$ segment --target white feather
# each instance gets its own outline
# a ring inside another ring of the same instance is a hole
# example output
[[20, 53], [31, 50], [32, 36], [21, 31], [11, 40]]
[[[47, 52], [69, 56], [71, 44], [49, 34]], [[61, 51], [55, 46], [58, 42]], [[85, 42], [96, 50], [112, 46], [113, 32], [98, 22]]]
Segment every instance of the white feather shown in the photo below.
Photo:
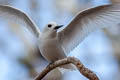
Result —
[[20, 11], [20, 10], [10, 6], [4, 5], [0, 5], [0, 18], [3, 18], [8, 20], [13, 21], [26, 27], [27, 28], [37, 37], [41, 34], [40, 33], [39, 29], [35, 24], [27, 15], [27, 14], [22, 11]]
[[69, 23], [67, 27], [60, 32], [58, 32], [58, 35], [59, 41], [61, 45], [66, 52], [66, 53], [70, 53], [70, 51], [71, 51], [79, 44], [80, 44], [81, 41], [84, 40], [85, 37], [91, 32], [97, 29], [102, 28], [109, 27], [117, 24], [120, 23], [120, 4], [110, 4], [108, 5], [104, 5], [93, 8], [91, 8], [82, 12], [78, 13], [76, 17], [70, 22], [70, 25]]

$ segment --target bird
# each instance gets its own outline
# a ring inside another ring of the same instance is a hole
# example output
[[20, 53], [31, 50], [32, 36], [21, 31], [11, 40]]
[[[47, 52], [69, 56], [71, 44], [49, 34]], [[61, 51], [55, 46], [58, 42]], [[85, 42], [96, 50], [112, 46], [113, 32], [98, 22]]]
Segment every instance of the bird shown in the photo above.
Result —
[[[66, 58], [68, 54], [78, 46], [90, 33], [98, 29], [102, 28], [106, 28], [112, 26], [114, 26], [120, 23], [120, 4], [108, 4], [106, 5], [102, 5], [86, 9], [86, 10], [78, 12], [76, 15], [69, 24], [64, 27], [61, 31], [57, 31], [64, 25], [58, 25], [56, 22], [52, 21], [45, 25], [44, 29], [41, 32], [39, 28], [29, 16], [24, 12], [23, 11], [11, 6], [7, 5], [0, 5], [0, 18], [3, 18], [7, 20], [13, 21], [24, 26], [29, 30], [32, 32], [35, 37], [37, 41], [37, 44], [39, 48], [41, 54], [47, 61], [51, 63], [60, 59]], [[62, 68], [68, 67], [68, 69], [73, 68], [67, 65]]]

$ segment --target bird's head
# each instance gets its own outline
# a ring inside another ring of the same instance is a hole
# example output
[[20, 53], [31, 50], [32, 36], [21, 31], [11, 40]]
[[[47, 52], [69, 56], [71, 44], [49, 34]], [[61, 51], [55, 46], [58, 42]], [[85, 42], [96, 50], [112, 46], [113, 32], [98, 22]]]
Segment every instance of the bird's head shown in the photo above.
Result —
[[59, 25], [55, 22], [50, 22], [44, 27], [46, 28], [44, 28], [42, 33], [50, 35], [56, 35], [57, 30], [63, 26], [64, 25]]

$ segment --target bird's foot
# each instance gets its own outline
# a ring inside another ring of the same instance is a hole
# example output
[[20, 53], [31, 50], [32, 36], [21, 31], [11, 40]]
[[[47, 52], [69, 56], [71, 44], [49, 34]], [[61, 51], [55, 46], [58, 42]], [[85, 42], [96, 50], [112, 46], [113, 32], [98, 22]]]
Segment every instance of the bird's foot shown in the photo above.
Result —
[[55, 62], [52, 62], [48, 64], [47, 68], [51, 68], [49, 67]]

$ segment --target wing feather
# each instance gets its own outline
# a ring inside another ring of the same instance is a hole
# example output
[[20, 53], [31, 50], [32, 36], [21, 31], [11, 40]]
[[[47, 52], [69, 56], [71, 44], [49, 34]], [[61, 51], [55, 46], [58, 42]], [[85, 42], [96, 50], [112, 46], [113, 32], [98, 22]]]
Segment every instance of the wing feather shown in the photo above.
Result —
[[78, 13], [74, 19], [60, 32], [58, 32], [58, 38], [61, 45], [66, 52], [66, 53], [70, 53], [70, 51], [71, 51], [79, 44], [80, 44], [81, 41], [84, 40], [84, 39], [88, 34], [97, 29], [102, 28], [109, 27], [117, 24], [120, 23], [120, 4], [110, 4], [108, 5], [104, 5], [88, 9], [82, 12]]
[[28, 17], [28, 15], [22, 11], [13, 7], [5, 5], [0, 5], [0, 16], [1, 18], [15, 22], [18, 24], [20, 24], [24, 26], [29, 30], [37, 37], [41, 34], [40, 33], [39, 29], [36, 25], [31, 19], [32, 18]]

